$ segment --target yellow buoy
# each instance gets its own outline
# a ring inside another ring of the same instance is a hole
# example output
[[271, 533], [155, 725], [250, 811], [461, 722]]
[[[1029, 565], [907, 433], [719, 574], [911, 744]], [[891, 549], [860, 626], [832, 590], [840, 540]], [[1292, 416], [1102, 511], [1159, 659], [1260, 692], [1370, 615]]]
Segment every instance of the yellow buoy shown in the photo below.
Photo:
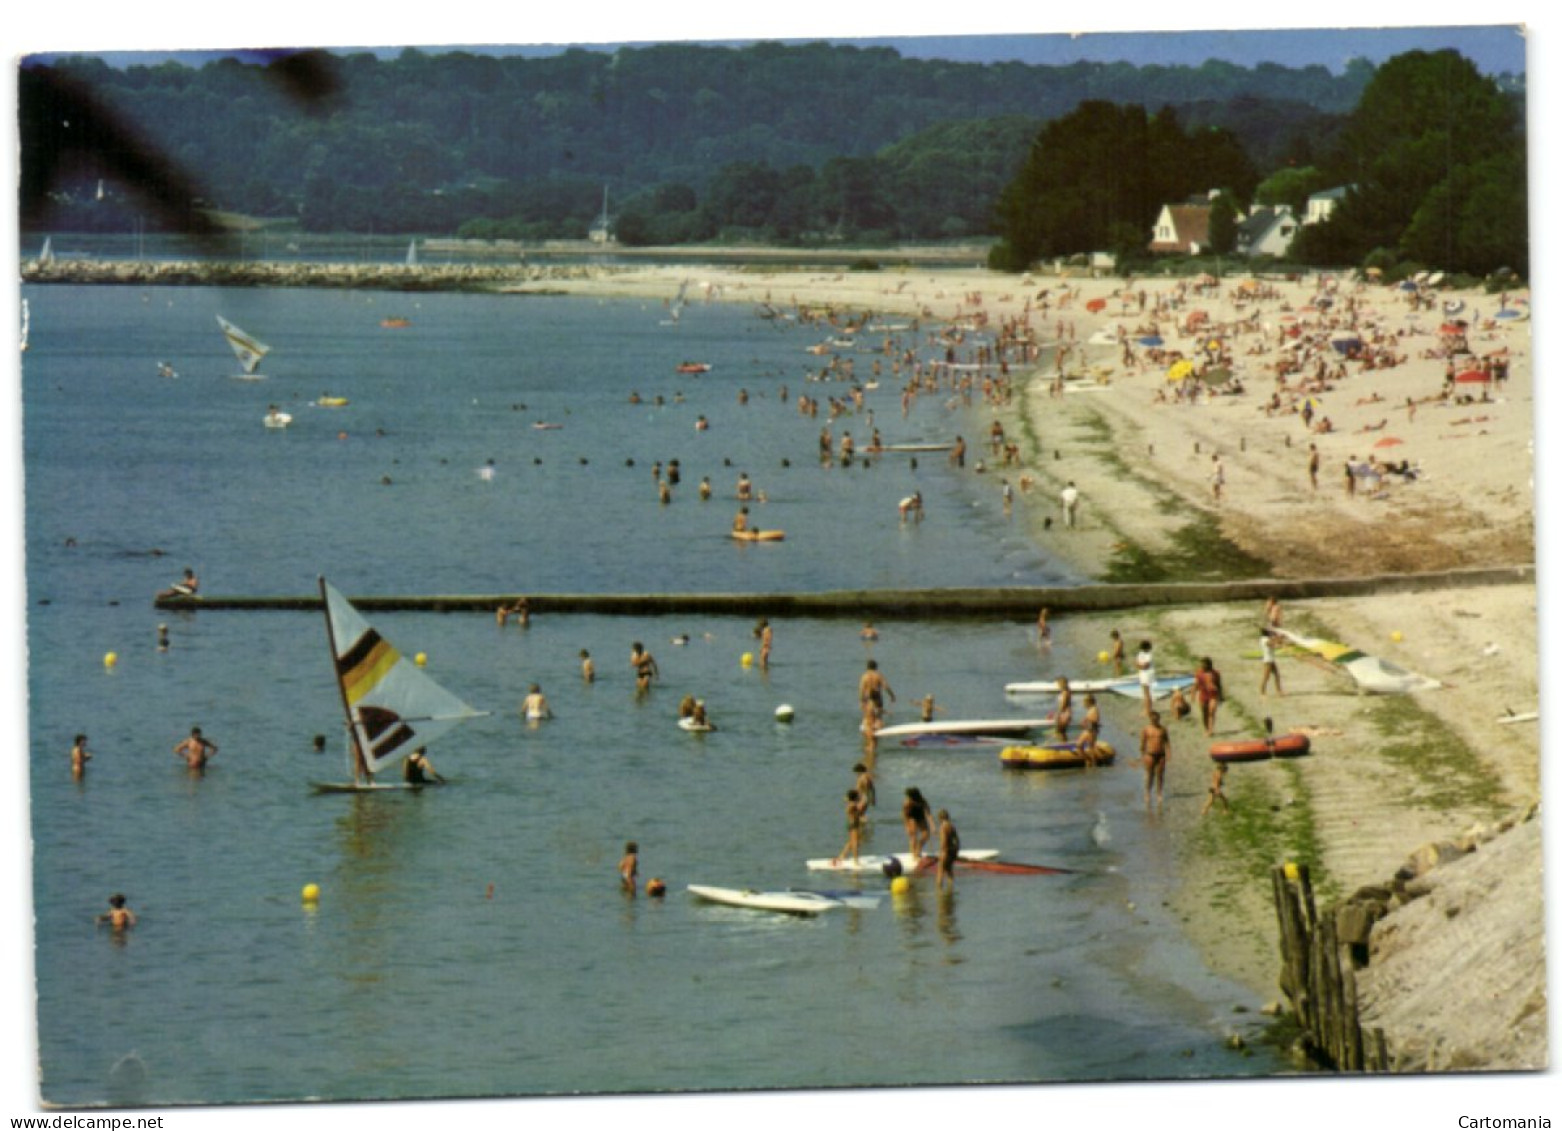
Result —
[[421, 667], [425, 666], [427, 659], [425, 652], [419, 652], [414, 656], [414, 661], [417, 666]]
[[116, 666], [118, 658], [117, 653], [110, 651], [103, 656], [103, 663], [105, 667], [111, 669]]
[[320, 894], [320, 889], [318, 885], [314, 883], [308, 883], [302, 888], [301, 895], [302, 901], [307, 904], [312, 904], [318, 901]]
[[749, 652], [744, 652], [741, 657], [741, 665], [745, 668], [751, 667], [754, 660], [753, 654]]
[[891, 883], [890, 888], [892, 895], [902, 895], [911, 891], [911, 882], [908, 877], [901, 875], [894, 878]]

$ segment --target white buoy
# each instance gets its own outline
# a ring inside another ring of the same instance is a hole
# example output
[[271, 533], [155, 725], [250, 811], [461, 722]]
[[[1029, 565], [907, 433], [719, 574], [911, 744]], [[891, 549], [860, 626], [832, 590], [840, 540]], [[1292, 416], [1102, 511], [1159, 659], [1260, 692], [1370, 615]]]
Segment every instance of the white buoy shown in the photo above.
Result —
[[775, 709], [775, 717], [778, 722], [785, 723], [789, 723], [793, 721], [794, 715], [794, 711], [792, 706], [788, 704], [782, 704]]

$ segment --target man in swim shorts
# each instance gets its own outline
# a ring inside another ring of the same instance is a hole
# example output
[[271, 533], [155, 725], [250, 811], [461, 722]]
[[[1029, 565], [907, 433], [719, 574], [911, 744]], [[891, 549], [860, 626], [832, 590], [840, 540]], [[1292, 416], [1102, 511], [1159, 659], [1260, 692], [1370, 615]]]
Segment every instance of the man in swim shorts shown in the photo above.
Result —
[[1148, 807], [1153, 785], [1157, 806], [1163, 799], [1165, 769], [1170, 747], [1169, 735], [1162, 725], [1159, 714], [1151, 710], [1148, 723], [1141, 732], [1140, 741], [1141, 756], [1145, 771], [1145, 802]]
[[209, 759], [217, 754], [218, 748], [215, 744], [204, 738], [200, 727], [194, 727], [187, 738], [178, 743], [173, 749], [174, 753], [184, 759], [188, 768], [195, 773], [203, 773]]
[[866, 663], [866, 668], [859, 682], [859, 699], [865, 719], [871, 720], [876, 717], [882, 717], [885, 694], [893, 702], [896, 696], [881, 673], [875, 660], [869, 659]]

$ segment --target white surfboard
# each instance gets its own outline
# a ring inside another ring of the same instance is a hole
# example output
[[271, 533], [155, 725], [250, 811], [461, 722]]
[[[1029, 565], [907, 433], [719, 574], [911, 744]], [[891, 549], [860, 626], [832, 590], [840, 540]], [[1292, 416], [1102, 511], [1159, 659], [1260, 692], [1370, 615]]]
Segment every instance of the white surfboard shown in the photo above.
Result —
[[1048, 719], [1017, 719], [955, 720], [901, 724], [877, 729], [875, 733], [878, 738], [891, 738], [930, 734], [971, 735], [1020, 735], [1050, 724]]
[[813, 892], [801, 891], [762, 891], [690, 884], [686, 887], [690, 893], [706, 901], [741, 908], [804, 915], [815, 915], [831, 909], [838, 909], [848, 906], [841, 900]]

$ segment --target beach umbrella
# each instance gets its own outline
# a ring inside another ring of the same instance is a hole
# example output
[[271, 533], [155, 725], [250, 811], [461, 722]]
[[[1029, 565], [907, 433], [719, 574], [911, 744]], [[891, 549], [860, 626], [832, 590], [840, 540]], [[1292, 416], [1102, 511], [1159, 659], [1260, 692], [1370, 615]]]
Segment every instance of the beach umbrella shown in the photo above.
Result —
[[1208, 385], [1221, 385], [1231, 380], [1233, 376], [1232, 370], [1227, 366], [1213, 367], [1198, 375], [1199, 379]]
[[1462, 335], [1465, 331], [1467, 324], [1462, 320], [1457, 320], [1452, 322], [1446, 322], [1440, 325], [1439, 330], [1439, 334], [1445, 336], [1455, 336]]
[[1459, 383], [1483, 383], [1490, 382], [1492, 378], [1489, 374], [1481, 370], [1467, 370], [1460, 373], [1455, 377], [1455, 381]]
[[1454, 315], [1463, 311], [1465, 303], [1461, 300], [1450, 300], [1445, 302], [1443, 308], [1445, 313], [1449, 315]]
[[1138, 338], [1138, 343], [1144, 346], [1153, 348], [1158, 347], [1164, 344], [1162, 337], [1155, 335], [1149, 335]]
[[1417, 283], [1409, 278], [1401, 282], [1398, 286], [1399, 290], [1407, 292], [1414, 292], [1419, 290]]
[[1497, 319], [1506, 320], [1518, 319], [1523, 317], [1523, 313], [1518, 310], [1509, 308], [1499, 311], [1495, 316]]
[[1099, 312], [1105, 308], [1108, 301], [1104, 298], [1097, 298], [1089, 300], [1086, 304], [1087, 311], [1094, 313]]
[[1177, 382], [1182, 381], [1193, 375], [1193, 363], [1188, 360], [1179, 360], [1168, 369], [1166, 377], [1168, 382]]
[[1370, 277], [1379, 277], [1383, 273], [1381, 268], [1374, 266], [1367, 267], [1365, 273]]
[[1399, 445], [1404, 442], [1399, 438], [1391, 436], [1385, 436], [1377, 441], [1373, 446], [1376, 448], [1385, 448]]
[[1347, 354], [1353, 349], [1357, 349], [1361, 347], [1362, 343], [1360, 338], [1350, 337], [1332, 339], [1331, 343], [1332, 347], [1340, 354]]

